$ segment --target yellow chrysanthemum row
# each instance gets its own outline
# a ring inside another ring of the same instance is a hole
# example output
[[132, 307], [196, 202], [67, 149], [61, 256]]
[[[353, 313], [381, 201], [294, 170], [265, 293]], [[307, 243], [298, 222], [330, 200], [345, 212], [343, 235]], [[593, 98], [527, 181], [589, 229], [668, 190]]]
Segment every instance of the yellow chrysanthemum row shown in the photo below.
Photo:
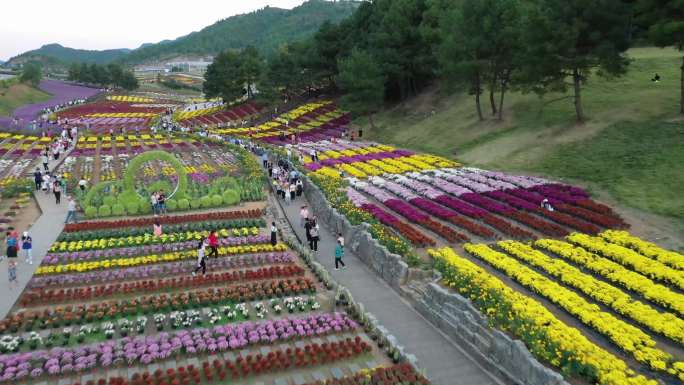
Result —
[[136, 103], [150, 103], [154, 102], [154, 99], [140, 97], [132, 96], [116, 95], [112, 95], [114, 96], [107, 96], [107, 100]]
[[[83, 262], [43, 266], [39, 267], [35, 274], [39, 275], [81, 272], [104, 269], [133, 267], [141, 265], [152, 264], [163, 262], [171, 262], [186, 259], [197, 258], [197, 250], [190, 250], [188, 251], [167, 253], [127, 258], [120, 258]], [[287, 246], [283, 244], [278, 244], [274, 246], [269, 243], [267, 244], [241, 245], [237, 246], [219, 247], [217, 252], [221, 255], [234, 255], [239, 254], [283, 251], [287, 250]]]
[[660, 262], [678, 270], [684, 270], [684, 255], [673, 251], [666, 250], [650, 242], [644, 241], [632, 235], [625, 231], [611, 230], [598, 234], [608, 242], [632, 249], [642, 255]]
[[465, 250], [474, 256], [486, 262], [521, 284], [551, 301], [569, 313], [578, 318], [581, 322], [602, 334], [623, 350], [632, 354], [637, 361], [647, 364], [653, 369], [663, 371], [679, 376], [684, 380], [684, 372], [679, 373], [672, 365], [672, 356], [656, 347], [656, 342], [647, 334], [640, 329], [625, 322], [607, 312], [601, 311], [600, 307], [587, 301], [581, 296], [546, 277], [521, 264], [513, 258], [492, 249], [484, 244], [464, 244]]
[[[92, 240], [55, 242], [48, 251], [52, 252], [58, 252], [113, 248], [114, 247], [120, 247], [137, 246], [151, 244], [180, 242], [192, 240], [198, 240], [204, 237], [208, 236], [208, 231], [189, 231], [179, 233], [163, 234], [156, 238], [151, 232], [144, 235], [124, 237], [103, 238]], [[245, 228], [236, 229], [223, 229], [217, 230], [218, 237], [241, 236], [258, 235], [259, 231], [257, 227]]]
[[610, 307], [619, 313], [630, 318], [656, 332], [660, 333], [677, 342], [684, 344], [684, 321], [671, 313], [658, 311], [649, 305], [633, 299], [630, 295], [615, 287], [588, 274], [582, 273], [581, 270], [559, 259], [550, 257], [542, 252], [528, 245], [513, 241], [503, 241], [496, 244], [510, 255], [544, 271], [567, 285], [577, 289], [593, 299]]
[[[445, 284], [468, 297], [485, 312], [497, 316], [510, 326], [501, 326], [525, 339], [529, 349], [545, 360], [558, 367], [582, 366], [595, 369], [598, 384], [654, 385], [658, 382], [637, 374], [627, 366], [625, 362], [594, 344], [578, 331], [559, 320], [547, 309], [537, 301], [513, 290], [501, 281], [470, 261], [457, 255], [450, 247], [437, 250], [428, 250], [429, 254], [437, 261], [437, 266], [443, 275]], [[507, 311], [508, 314], [497, 315], [501, 311]], [[548, 337], [536, 339], [535, 335]]]
[[580, 246], [592, 252], [598, 253], [635, 271], [660, 281], [669, 283], [684, 291], [684, 271], [680, 271], [672, 268], [663, 263], [641, 255], [637, 252], [628, 248], [613, 244], [607, 242], [601, 238], [578, 233], [574, 233], [566, 237], [567, 240]]

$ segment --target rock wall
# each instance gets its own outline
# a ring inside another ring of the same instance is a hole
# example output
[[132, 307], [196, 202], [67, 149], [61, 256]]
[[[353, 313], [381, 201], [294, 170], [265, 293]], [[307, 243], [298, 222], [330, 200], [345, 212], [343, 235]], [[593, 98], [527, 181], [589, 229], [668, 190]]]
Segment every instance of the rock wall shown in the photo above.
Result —
[[416, 305], [417, 310], [432, 323], [464, 347], [480, 361], [490, 372], [503, 378], [509, 378], [519, 384], [534, 385], [569, 385], [560, 374], [546, 367], [537, 361], [522, 342], [518, 340], [514, 340], [507, 335], [488, 326], [486, 318], [478, 310], [474, 308], [469, 300], [455, 293], [451, 293], [438, 284], [429, 283], [422, 297], [417, 300]]
[[369, 225], [365, 223], [355, 226], [351, 224], [348, 220], [328, 203], [322, 191], [305, 176], [304, 181], [304, 193], [309, 203], [311, 210], [317, 217], [319, 223], [325, 226], [333, 233], [342, 233], [345, 240], [345, 244], [367, 265], [381, 277], [391, 286], [397, 290], [408, 281], [409, 268], [399, 255], [390, 252], [370, 235]]

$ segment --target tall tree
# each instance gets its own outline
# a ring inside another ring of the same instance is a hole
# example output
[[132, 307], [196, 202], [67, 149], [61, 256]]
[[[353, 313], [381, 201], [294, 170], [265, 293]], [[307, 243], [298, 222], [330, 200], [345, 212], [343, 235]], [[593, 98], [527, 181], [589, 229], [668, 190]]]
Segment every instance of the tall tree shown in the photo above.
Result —
[[345, 93], [340, 100], [343, 107], [348, 109], [356, 115], [368, 114], [370, 126], [375, 127], [372, 117], [372, 113], [377, 111], [382, 105], [384, 100], [384, 86], [386, 78], [378, 61], [371, 55], [367, 52], [355, 49], [348, 58], [344, 59], [339, 62], [340, 73], [338, 77], [338, 81], [339, 85]]
[[42, 77], [42, 70], [40, 64], [35, 62], [28, 62], [23, 65], [21, 74], [19, 80], [25, 83], [29, 83], [34, 86], [38, 86]]
[[582, 84], [586, 82], [592, 72], [605, 76], [620, 76], [625, 72], [629, 62], [623, 53], [629, 48], [629, 37], [630, 15], [628, 4], [619, 0], [536, 0], [529, 8], [523, 32], [523, 44], [525, 48], [523, 68], [525, 81], [537, 92], [556, 91], [566, 91], [569, 85], [573, 87], [573, 96], [577, 122], [582, 123], [585, 119], [582, 102]]
[[119, 80], [119, 82], [118, 86], [130, 91], [138, 88], [139, 84], [137, 79], [133, 73], [134, 72], [128, 71], [123, 71]]
[[[648, 26], [648, 35], [650, 40], [659, 47], [674, 46], [680, 51], [684, 51], [684, 1], [680, 0], [641, 0], [638, 4], [637, 12]], [[684, 56], [683, 54], [680, 69], [680, 90], [681, 94], [680, 101], [680, 113], [684, 114]]]
[[225, 103], [231, 103], [243, 96], [243, 89], [244, 85], [242, 67], [240, 56], [233, 51], [225, 51], [215, 57], [213, 62], [209, 65], [205, 74], [205, 80], [203, 84], [203, 92], [208, 98], [221, 97]]
[[261, 76], [263, 68], [263, 64], [258, 51], [254, 47], [250, 46], [244, 49], [240, 54], [241, 70], [241, 74], [240, 79], [244, 82], [247, 92], [247, 96], [250, 100], [253, 96], [253, 89], [257, 81]]

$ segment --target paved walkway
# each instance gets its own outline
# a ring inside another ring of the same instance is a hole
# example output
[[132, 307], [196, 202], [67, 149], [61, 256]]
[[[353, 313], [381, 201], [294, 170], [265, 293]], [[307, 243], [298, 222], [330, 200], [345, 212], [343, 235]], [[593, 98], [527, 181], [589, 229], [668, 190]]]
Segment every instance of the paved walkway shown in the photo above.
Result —
[[[325, 227], [321, 226], [318, 261], [327, 268], [335, 279], [349, 289], [356, 300], [364, 304], [366, 310], [373, 314], [398, 340], [408, 353], [414, 354], [418, 359], [420, 367], [424, 368], [429, 379], [436, 385], [490, 385], [503, 383], [488, 373], [477, 363], [464, 353], [464, 351], [425, 319], [406, 301], [367, 267], [362, 261], [349, 251], [346, 251], [344, 260], [348, 268], [334, 271], [334, 255], [335, 237]], [[304, 229], [299, 226], [299, 208], [306, 202], [299, 197], [294, 203], [282, 206], [290, 222], [301, 239], [305, 239]]]
[[[52, 193], [46, 194], [38, 190], [34, 195], [41, 211], [41, 215], [34, 223], [29, 232], [33, 240], [33, 265], [24, 262], [23, 251], [19, 250], [17, 273], [18, 285], [9, 290], [5, 288], [0, 298], [0, 319], [6, 317], [9, 312], [49, 249], [62, 231], [67, 213], [67, 199], [63, 194], [60, 205], [55, 204], [55, 198]], [[6, 257], [0, 264], [0, 287], [7, 288], [8, 265]], [[62, 162], [50, 162], [49, 168], [52, 172]], [[16, 229], [21, 233], [25, 229]], [[3, 241], [3, 254], [5, 245]], [[62, 155], [62, 160], [67, 156]]]

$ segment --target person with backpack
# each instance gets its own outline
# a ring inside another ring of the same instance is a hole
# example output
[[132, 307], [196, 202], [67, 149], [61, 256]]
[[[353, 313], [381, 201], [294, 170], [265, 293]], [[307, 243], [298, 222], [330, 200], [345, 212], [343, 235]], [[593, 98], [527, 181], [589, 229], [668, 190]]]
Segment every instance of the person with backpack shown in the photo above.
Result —
[[214, 258], [218, 257], [218, 238], [215, 231], [211, 230], [208, 237], [208, 244], [210, 248], [210, 252], [208, 256], [209, 257], [213, 256]]
[[194, 277], [201, 268], [203, 275], [206, 275], [206, 263], [205, 258], [206, 242], [204, 238], [201, 238], [198, 243], [197, 256], [197, 265], [195, 269], [192, 273]]
[[342, 266], [342, 270], [346, 268], [346, 266], [342, 260], [342, 258], [344, 254], [344, 248], [343, 246], [338, 239], [336, 243], [335, 252], [334, 250], [335, 256], [335, 270], [339, 270], [339, 264], [343, 265]]
[[311, 237], [309, 244], [312, 251], [317, 252], [317, 247], [319, 239], [320, 241], [319, 232], [319, 228], [314, 218], [311, 222], [312, 222], [311, 228], [309, 232]]
[[22, 236], [21, 240], [22, 244], [22, 250], [24, 250], [25, 256], [25, 260], [28, 264], [32, 265], [33, 261], [32, 260], [32, 239], [28, 233], [29, 232], [25, 231]]

